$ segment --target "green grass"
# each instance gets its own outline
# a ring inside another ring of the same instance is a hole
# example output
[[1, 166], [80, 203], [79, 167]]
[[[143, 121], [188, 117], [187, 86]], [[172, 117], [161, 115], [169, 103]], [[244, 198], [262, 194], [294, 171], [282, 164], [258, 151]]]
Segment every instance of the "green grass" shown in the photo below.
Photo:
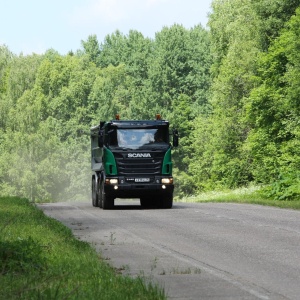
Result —
[[268, 206], [272, 206], [281, 208], [296, 209], [300, 209], [300, 200], [275, 200], [266, 198], [261, 192], [259, 187], [252, 186], [247, 188], [240, 188], [235, 190], [217, 191], [202, 193], [196, 196], [185, 197], [179, 200], [185, 202], [212, 202], [235, 203], [243, 203], [263, 205]]
[[127, 276], [118, 275], [116, 271], [103, 261], [92, 247], [87, 243], [75, 239], [70, 229], [53, 219], [49, 218], [27, 200], [13, 197], [0, 197], [0, 299], [123, 299], [166, 299], [164, 291], [151, 283], [146, 283], [142, 277], [134, 279]]

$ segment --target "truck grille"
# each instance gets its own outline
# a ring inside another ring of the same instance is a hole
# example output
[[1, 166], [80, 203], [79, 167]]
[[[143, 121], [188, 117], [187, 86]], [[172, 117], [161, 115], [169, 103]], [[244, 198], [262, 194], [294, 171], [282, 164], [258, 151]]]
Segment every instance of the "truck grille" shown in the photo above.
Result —
[[117, 165], [118, 173], [119, 175], [124, 176], [136, 174], [137, 175], [160, 175], [162, 168], [162, 162], [164, 157], [164, 153], [151, 153], [152, 158], [127, 158], [124, 154], [118, 153], [114, 153]]

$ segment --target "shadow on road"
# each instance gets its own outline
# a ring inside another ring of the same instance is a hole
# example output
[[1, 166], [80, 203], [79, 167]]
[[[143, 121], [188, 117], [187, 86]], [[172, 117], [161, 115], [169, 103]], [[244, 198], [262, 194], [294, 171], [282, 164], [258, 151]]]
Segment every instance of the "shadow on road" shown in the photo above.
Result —
[[189, 208], [182, 205], [173, 205], [172, 209], [165, 209], [153, 206], [153, 207], [146, 208], [139, 205], [134, 204], [130, 205], [126, 204], [127, 205], [121, 204], [115, 204], [113, 210], [164, 210], [168, 211], [169, 210], [185, 209]]

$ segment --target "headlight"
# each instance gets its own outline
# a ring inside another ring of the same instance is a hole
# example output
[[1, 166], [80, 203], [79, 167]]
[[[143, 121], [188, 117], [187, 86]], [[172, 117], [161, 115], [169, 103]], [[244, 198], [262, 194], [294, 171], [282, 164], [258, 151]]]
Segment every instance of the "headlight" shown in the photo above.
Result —
[[173, 178], [162, 178], [162, 184], [172, 184], [173, 182]]
[[118, 179], [114, 178], [112, 179], [108, 179], [108, 178], [104, 181], [108, 184], [112, 184], [113, 185], [114, 184], [118, 184]]

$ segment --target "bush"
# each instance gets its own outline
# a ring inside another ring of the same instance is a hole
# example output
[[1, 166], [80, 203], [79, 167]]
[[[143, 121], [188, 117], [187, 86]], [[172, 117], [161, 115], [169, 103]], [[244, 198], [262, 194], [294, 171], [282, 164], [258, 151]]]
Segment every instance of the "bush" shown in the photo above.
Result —
[[298, 171], [299, 172], [286, 173], [282, 174], [284, 173], [279, 174], [278, 178], [279, 179], [274, 182], [266, 187], [262, 189], [263, 194], [269, 198], [271, 198], [275, 200], [300, 200], [300, 172]]

